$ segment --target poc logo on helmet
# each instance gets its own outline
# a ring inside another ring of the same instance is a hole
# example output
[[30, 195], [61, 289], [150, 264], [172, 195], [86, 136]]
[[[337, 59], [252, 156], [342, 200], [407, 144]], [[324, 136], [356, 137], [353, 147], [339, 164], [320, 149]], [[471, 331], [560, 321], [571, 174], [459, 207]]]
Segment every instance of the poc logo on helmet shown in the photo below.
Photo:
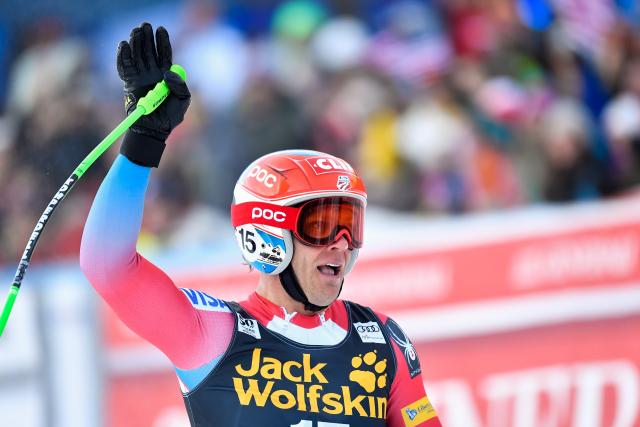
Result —
[[258, 165], [256, 165], [249, 171], [248, 176], [265, 185], [266, 187], [271, 188], [276, 184], [277, 180], [276, 176], [265, 169]]
[[267, 220], [272, 220], [278, 222], [284, 222], [286, 219], [286, 213], [279, 211], [274, 211], [268, 208], [264, 208], [254, 207], [251, 212], [251, 218], [256, 219], [261, 218]]
[[326, 173], [339, 172], [346, 172], [351, 174], [355, 173], [353, 169], [347, 162], [337, 158], [329, 157], [316, 157], [318, 158], [306, 159], [306, 160], [313, 169], [317, 175]]

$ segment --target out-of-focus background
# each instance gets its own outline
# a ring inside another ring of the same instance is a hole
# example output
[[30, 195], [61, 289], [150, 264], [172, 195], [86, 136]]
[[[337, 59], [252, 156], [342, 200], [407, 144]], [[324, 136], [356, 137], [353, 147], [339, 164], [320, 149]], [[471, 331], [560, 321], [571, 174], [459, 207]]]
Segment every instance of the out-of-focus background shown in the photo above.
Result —
[[[246, 165], [261, 154], [283, 148], [314, 148], [347, 158], [365, 177], [370, 198], [365, 247], [342, 295], [392, 315], [406, 330], [420, 353], [427, 390], [446, 427], [640, 427], [640, 4], [634, 0], [334, 0], [254, 1], [85, 0], [2, 0], [0, 10], [0, 273], [7, 290], [27, 239], [47, 202], [80, 160], [123, 118], [122, 88], [115, 69], [115, 47], [142, 21], [167, 27], [173, 40], [174, 61], [186, 67], [194, 100], [183, 124], [174, 132], [159, 169], [152, 176], [138, 249], [171, 274], [179, 285], [200, 289], [220, 298], [243, 298], [258, 279], [242, 265], [227, 215], [233, 184]], [[83, 225], [97, 187], [118, 150], [112, 149], [86, 174], [52, 219], [40, 242], [0, 347], [0, 427], [125, 427], [130, 426], [187, 427], [177, 381], [166, 358], [126, 329], [99, 299], [79, 271], [77, 256]]]

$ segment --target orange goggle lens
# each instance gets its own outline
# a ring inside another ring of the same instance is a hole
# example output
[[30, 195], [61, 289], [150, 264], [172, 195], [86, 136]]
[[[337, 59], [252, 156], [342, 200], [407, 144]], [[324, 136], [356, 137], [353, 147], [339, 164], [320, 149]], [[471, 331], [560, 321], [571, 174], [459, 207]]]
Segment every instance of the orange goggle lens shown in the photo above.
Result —
[[343, 234], [354, 248], [361, 248], [363, 243], [364, 205], [361, 201], [352, 198], [338, 197], [328, 197], [330, 198], [315, 199], [300, 205], [295, 231], [296, 237], [304, 243], [315, 246], [324, 246], [333, 242]]

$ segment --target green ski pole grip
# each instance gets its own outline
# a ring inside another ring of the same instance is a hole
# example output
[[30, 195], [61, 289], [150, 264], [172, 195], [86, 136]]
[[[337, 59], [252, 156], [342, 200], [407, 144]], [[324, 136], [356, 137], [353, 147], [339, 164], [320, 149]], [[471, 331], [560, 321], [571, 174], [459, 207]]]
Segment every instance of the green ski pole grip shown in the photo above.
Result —
[[[137, 108], [141, 107], [144, 111], [143, 114], [147, 115], [154, 111], [166, 98], [169, 94], [169, 89], [164, 80], [160, 82], [142, 98], [137, 102]], [[172, 71], [179, 75], [184, 80], [186, 80], [186, 72], [183, 67], [177, 64], [173, 64], [170, 69]]]

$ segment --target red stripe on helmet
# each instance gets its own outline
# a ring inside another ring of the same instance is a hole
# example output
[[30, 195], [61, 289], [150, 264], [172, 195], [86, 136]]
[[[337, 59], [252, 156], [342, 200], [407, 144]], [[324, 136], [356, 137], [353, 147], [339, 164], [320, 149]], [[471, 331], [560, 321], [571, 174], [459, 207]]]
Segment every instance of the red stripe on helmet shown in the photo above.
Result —
[[259, 224], [281, 228], [289, 230], [295, 230], [297, 217], [300, 208], [281, 206], [263, 202], [247, 202], [231, 206], [231, 219], [233, 227], [248, 224]]

